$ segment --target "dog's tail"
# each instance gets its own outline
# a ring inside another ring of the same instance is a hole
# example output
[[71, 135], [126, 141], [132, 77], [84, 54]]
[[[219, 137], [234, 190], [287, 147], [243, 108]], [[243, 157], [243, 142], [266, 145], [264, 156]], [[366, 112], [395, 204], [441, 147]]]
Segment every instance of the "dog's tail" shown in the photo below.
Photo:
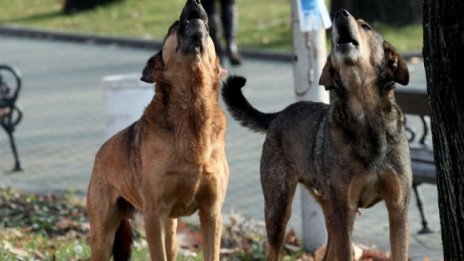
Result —
[[242, 126], [247, 127], [254, 131], [261, 132], [266, 132], [270, 124], [276, 117], [280, 113], [264, 113], [259, 111], [252, 106], [247, 100], [242, 93], [241, 88], [246, 84], [246, 79], [240, 76], [231, 76], [224, 82], [222, 92], [222, 96], [227, 106], [228, 110], [231, 114]]
[[130, 259], [131, 253], [131, 247], [133, 239], [132, 228], [131, 230], [131, 225], [128, 219], [123, 219], [120, 224], [117, 230], [115, 235], [115, 239], [112, 251], [114, 261], [126, 261]]

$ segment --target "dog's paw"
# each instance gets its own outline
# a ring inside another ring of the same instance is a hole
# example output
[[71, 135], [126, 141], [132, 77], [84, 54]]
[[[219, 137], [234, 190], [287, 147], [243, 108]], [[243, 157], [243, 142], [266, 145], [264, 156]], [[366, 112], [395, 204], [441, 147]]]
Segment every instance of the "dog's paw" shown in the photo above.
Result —
[[225, 83], [225, 85], [229, 86], [229, 88], [242, 88], [246, 83], [246, 78], [237, 75], [233, 75], [228, 77]]

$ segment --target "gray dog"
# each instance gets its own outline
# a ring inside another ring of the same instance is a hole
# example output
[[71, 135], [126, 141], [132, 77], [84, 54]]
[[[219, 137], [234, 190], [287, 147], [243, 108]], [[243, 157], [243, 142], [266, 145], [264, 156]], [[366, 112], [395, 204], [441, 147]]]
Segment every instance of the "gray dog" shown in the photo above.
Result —
[[328, 233], [327, 250], [325, 260], [352, 260], [352, 228], [358, 208], [368, 208], [380, 201], [385, 200], [389, 215], [392, 260], [408, 260], [408, 224], [407, 211], [412, 177], [408, 144], [405, 133], [403, 114], [394, 99], [394, 82], [406, 85], [409, 80], [409, 73], [405, 62], [389, 43], [362, 20], [357, 20], [345, 10], [339, 10], [335, 15], [332, 34], [333, 48], [321, 75], [320, 84], [334, 91], [335, 100], [330, 105], [312, 102], [298, 102], [277, 113], [262, 113], [251, 106], [242, 94], [241, 89], [245, 84], [245, 79], [237, 76], [228, 78], [224, 85], [222, 95], [233, 117], [243, 125], [255, 131], [267, 133], [261, 160], [261, 182], [265, 200], [265, 218], [270, 249], [268, 260], [278, 260], [286, 226], [291, 214], [291, 204], [297, 183], [302, 183], [315, 197], [323, 209]]

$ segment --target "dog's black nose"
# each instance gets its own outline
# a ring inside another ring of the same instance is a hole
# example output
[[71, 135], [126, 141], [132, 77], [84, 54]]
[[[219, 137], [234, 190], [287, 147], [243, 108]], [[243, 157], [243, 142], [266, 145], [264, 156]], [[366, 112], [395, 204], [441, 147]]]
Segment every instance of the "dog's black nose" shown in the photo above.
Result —
[[201, 0], [187, 0], [187, 2], [188, 4], [201, 5]]
[[181, 21], [184, 22], [188, 20], [195, 19], [200, 19], [206, 22], [208, 21], [207, 15], [202, 6], [200, 0], [187, 0], [185, 5], [182, 11], [180, 18]]
[[338, 9], [340, 10], [336, 11], [335, 16], [335, 18], [340, 18], [338, 17], [342, 18], [342, 17], [346, 18], [350, 16], [350, 14], [347, 10], [343, 9]]

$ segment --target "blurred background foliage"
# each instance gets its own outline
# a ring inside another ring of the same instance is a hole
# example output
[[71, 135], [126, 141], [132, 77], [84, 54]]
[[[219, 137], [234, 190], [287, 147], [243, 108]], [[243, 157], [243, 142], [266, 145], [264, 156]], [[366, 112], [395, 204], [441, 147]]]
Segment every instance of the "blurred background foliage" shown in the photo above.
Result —
[[[186, 0], [78, 0], [20, 0], [16, 1], [0, 0], [0, 24], [20, 26], [105, 35], [131, 37], [161, 40], [164, 36], [166, 29], [178, 16]], [[420, 51], [422, 47], [422, 26], [420, 22], [421, 13], [419, 0], [409, 0], [405, 2], [401, 0], [380, 0], [376, 1], [358, 0], [333, 0], [328, 2], [329, 7], [332, 3], [335, 10], [344, 5], [353, 14], [364, 17], [394, 45], [399, 51]], [[241, 46], [246, 47], [261, 48], [284, 51], [292, 50], [291, 33], [290, 0], [237, 0], [239, 8], [239, 24], [238, 41]], [[66, 8], [66, 2], [82, 2], [84, 10], [80, 11], [76, 8]], [[97, 5], [86, 3], [99, 1], [103, 2]]]

